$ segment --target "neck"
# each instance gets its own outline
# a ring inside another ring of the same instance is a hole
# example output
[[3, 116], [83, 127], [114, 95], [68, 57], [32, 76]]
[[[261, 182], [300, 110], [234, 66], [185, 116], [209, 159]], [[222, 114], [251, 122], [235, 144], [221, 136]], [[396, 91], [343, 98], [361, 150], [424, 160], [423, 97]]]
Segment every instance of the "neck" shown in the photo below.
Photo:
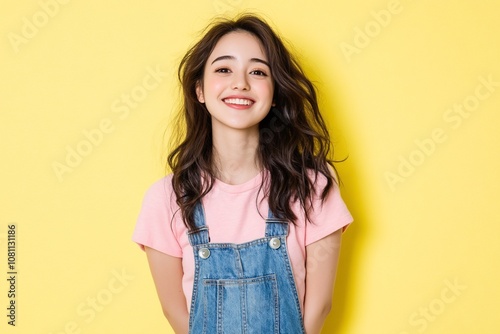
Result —
[[257, 152], [259, 141], [259, 137], [258, 128], [253, 131], [242, 131], [236, 130], [213, 133], [213, 140], [217, 178], [225, 183], [232, 184], [241, 184], [255, 177], [261, 170]]

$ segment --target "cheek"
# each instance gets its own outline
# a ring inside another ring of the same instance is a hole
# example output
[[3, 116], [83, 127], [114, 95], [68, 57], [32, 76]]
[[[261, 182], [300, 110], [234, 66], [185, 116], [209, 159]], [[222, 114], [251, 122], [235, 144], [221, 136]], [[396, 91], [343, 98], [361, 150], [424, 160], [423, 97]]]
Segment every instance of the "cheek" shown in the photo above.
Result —
[[274, 94], [274, 86], [272, 82], [262, 82], [259, 86], [258, 84], [258, 89], [261, 96], [266, 98], [268, 99], [272, 99]]
[[224, 84], [223, 80], [220, 79], [222, 78], [212, 77], [211, 78], [207, 78], [205, 81], [205, 91], [207, 92], [211, 92], [214, 94], [218, 94], [224, 88]]

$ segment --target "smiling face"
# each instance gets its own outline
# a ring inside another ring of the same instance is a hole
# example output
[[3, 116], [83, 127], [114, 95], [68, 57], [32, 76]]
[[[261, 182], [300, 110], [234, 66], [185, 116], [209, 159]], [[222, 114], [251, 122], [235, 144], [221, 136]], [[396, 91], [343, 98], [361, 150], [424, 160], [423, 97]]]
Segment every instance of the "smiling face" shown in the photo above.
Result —
[[238, 130], [254, 132], [258, 132], [258, 123], [268, 114], [273, 101], [274, 85], [267, 57], [259, 40], [252, 34], [242, 31], [228, 33], [220, 39], [205, 64], [204, 75], [202, 85], [198, 85], [196, 91], [199, 102], [204, 103], [211, 116], [213, 133], [230, 130]]

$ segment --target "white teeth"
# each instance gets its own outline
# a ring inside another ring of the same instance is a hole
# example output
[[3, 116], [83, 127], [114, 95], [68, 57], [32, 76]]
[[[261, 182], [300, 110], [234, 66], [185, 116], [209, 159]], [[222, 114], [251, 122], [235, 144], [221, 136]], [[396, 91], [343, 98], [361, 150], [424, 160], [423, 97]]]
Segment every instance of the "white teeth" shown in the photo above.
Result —
[[246, 99], [232, 98], [230, 99], [225, 99], [224, 101], [229, 104], [244, 105], [251, 105], [252, 103], [252, 101]]

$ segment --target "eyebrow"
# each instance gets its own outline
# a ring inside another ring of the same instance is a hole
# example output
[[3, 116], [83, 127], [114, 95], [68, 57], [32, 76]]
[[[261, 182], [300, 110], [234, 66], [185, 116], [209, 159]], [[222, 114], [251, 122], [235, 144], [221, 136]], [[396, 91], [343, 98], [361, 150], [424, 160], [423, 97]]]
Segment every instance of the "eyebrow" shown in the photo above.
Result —
[[[218, 61], [225, 60], [236, 60], [236, 57], [229, 55], [225, 55], [223, 56], [218, 57], [210, 64], [213, 64]], [[258, 58], [251, 58], [250, 61], [253, 62], [262, 63], [269, 67], [270, 69], [270, 66], [268, 62], [262, 59]]]

